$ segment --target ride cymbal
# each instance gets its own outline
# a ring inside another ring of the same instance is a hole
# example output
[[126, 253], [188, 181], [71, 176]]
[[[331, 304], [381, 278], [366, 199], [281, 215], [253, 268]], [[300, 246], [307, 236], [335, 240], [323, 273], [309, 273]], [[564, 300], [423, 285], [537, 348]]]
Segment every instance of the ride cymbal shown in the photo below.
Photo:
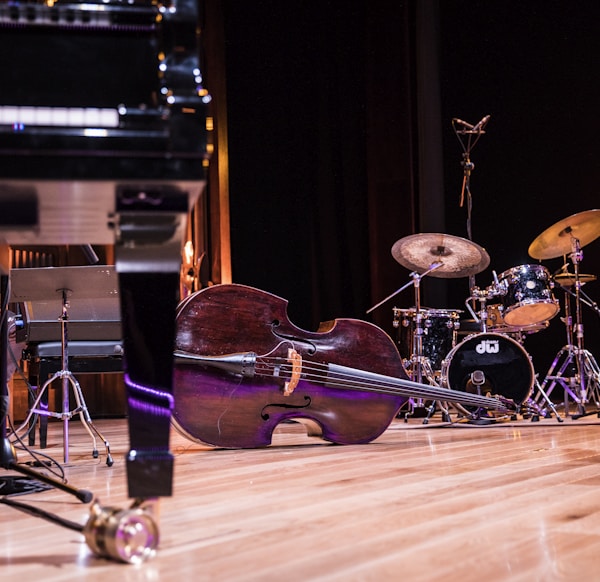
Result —
[[440, 278], [455, 278], [464, 277], [476, 274], [484, 270], [490, 264], [490, 258], [485, 249], [473, 242], [463, 238], [441, 233], [422, 233], [405, 237], [397, 241], [392, 247], [392, 255], [396, 261], [406, 268], [422, 273], [429, 269], [437, 262], [443, 263], [429, 274], [430, 276]]
[[581, 248], [585, 246], [600, 236], [600, 210], [595, 209], [572, 215], [558, 222], [541, 233], [529, 246], [528, 252], [531, 257], [542, 260], [555, 258], [566, 255], [572, 252], [572, 245], [573, 239], [577, 239]]

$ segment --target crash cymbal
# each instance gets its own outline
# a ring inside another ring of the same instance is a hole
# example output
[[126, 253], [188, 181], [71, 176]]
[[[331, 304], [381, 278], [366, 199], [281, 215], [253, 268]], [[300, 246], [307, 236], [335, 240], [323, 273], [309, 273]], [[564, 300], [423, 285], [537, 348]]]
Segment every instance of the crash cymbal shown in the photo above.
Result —
[[391, 251], [395, 260], [408, 269], [421, 273], [427, 271], [434, 264], [438, 262], [443, 263], [440, 267], [431, 272], [430, 276], [440, 278], [453, 278], [464, 277], [476, 274], [484, 270], [490, 264], [490, 257], [484, 249], [475, 243], [463, 238], [441, 233], [422, 233], [405, 237], [395, 242]]
[[573, 215], [558, 222], [541, 233], [529, 246], [528, 252], [531, 257], [538, 259], [550, 259], [566, 255], [572, 252], [572, 239], [578, 239], [580, 248], [585, 246], [600, 236], [600, 210], [594, 209]]
[[[564, 272], [558, 274], [554, 276], [554, 281], [564, 287], [569, 287], [575, 285], [576, 281], [576, 276], [574, 273]], [[590, 274], [579, 274], [579, 280], [581, 284], [583, 284], [594, 281], [598, 278], [594, 275]]]

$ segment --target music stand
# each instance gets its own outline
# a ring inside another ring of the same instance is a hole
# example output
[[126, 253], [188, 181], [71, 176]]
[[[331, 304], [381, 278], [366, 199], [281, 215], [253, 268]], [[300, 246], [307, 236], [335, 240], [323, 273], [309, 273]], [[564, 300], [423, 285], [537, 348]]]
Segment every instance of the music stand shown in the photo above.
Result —
[[[71, 301], [81, 299], [98, 299], [118, 296], [118, 284], [114, 266], [91, 266], [30, 268], [15, 269], [11, 270], [11, 289], [10, 302], [16, 303], [30, 301], [56, 301], [61, 325], [61, 369], [50, 377], [42, 386], [24, 422], [17, 430], [29, 425], [29, 420], [36, 414], [56, 418], [63, 421], [63, 435], [64, 463], [69, 461], [69, 441], [68, 424], [70, 419], [77, 414], [93, 442], [93, 457], [97, 459], [98, 453], [95, 434], [104, 442], [107, 456], [106, 462], [108, 466], [112, 466], [113, 460], [111, 456], [109, 443], [93, 423], [90, 416], [80, 385], [69, 369], [68, 354], [68, 312]], [[62, 410], [58, 413], [39, 406], [45, 392], [54, 381], [60, 378], [62, 382]], [[70, 402], [69, 385], [73, 391], [76, 407], [71, 410]]]

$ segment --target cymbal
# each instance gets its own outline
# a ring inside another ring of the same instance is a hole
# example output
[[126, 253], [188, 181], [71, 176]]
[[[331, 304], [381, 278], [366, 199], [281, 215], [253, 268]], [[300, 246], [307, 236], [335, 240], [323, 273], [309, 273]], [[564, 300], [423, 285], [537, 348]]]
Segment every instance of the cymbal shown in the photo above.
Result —
[[406, 268], [422, 273], [430, 269], [432, 265], [438, 262], [443, 263], [440, 267], [431, 272], [430, 276], [440, 278], [455, 278], [464, 277], [476, 274], [484, 270], [490, 264], [490, 258], [485, 249], [473, 242], [463, 238], [441, 233], [422, 233], [405, 237], [397, 241], [392, 247], [392, 255], [396, 261]]
[[[554, 276], [554, 281], [561, 285], [561, 286], [568, 287], [575, 285], [576, 281], [576, 274], [567, 272], [563, 272]], [[579, 282], [582, 284], [595, 281], [598, 278], [594, 275], [590, 274], [579, 274]]]
[[578, 239], [580, 247], [585, 246], [600, 236], [600, 210], [596, 209], [575, 214], [558, 222], [541, 233], [529, 246], [528, 252], [531, 257], [538, 259], [551, 259], [569, 254], [572, 250], [572, 238]]

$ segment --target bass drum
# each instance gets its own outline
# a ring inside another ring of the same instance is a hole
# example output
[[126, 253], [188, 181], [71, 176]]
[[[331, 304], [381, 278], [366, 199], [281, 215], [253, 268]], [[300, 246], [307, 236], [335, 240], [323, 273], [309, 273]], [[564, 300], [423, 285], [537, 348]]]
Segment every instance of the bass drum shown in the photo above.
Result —
[[521, 405], [530, 395], [534, 384], [534, 370], [530, 357], [520, 344], [506, 335], [493, 333], [482, 333], [469, 336], [451, 350], [442, 366], [441, 379], [443, 385], [454, 390], [484, 395], [500, 395]]

